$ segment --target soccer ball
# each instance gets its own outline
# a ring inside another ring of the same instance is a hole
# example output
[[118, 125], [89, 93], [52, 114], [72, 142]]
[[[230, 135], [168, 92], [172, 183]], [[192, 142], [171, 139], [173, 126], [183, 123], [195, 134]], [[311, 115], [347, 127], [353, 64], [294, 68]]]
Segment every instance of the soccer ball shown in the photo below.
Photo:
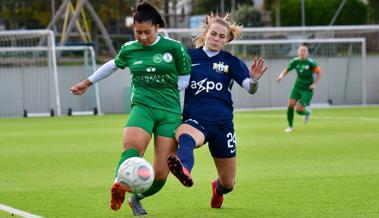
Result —
[[149, 162], [143, 158], [139, 157], [133, 157], [124, 161], [120, 166], [117, 175], [117, 180], [123, 184], [128, 186], [132, 190], [129, 190], [133, 193], [142, 193], [149, 189], [153, 183], [154, 177], [154, 172], [153, 168]]

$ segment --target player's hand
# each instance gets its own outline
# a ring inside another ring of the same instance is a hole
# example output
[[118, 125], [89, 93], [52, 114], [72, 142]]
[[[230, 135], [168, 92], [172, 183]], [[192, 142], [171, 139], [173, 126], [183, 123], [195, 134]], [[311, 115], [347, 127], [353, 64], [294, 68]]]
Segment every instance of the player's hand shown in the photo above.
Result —
[[85, 93], [86, 91], [92, 84], [88, 79], [85, 80], [77, 84], [72, 86], [70, 89], [71, 93], [74, 95], [81, 95]]
[[309, 88], [312, 90], [314, 90], [316, 88], [316, 84], [311, 84]]
[[268, 67], [264, 63], [264, 58], [260, 57], [259, 58], [255, 57], [254, 56], [253, 63], [250, 67], [249, 73], [250, 77], [256, 79], [256, 80], [260, 79], [260, 77], [264, 74]]
[[283, 79], [283, 75], [281, 73], [276, 79], [276, 80], [278, 83]]

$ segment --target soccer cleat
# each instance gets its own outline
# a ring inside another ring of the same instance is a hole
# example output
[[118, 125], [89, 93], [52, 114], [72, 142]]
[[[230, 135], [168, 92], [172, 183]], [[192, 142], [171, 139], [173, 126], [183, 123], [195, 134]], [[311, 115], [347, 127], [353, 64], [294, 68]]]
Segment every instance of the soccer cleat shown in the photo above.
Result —
[[191, 187], [193, 185], [193, 181], [190, 173], [182, 164], [179, 158], [176, 155], [170, 154], [167, 160], [168, 166], [171, 172], [183, 185], [187, 187]]
[[124, 201], [125, 197], [126, 187], [125, 187], [119, 182], [115, 182], [112, 187], [111, 192], [111, 206], [110, 204], [111, 209], [116, 211], [120, 209]]
[[134, 217], [135, 216], [146, 215], [147, 213], [147, 212], [143, 207], [139, 199], [133, 194], [131, 195], [130, 196], [128, 202], [131, 209], [132, 209]]
[[285, 129], [284, 132], [289, 133], [287, 132], [292, 132], [293, 130], [293, 128], [291, 127], [289, 127]]
[[224, 196], [223, 198], [223, 194], [219, 195], [217, 192], [216, 186], [217, 188], [218, 179], [216, 179], [212, 181], [212, 189], [213, 195], [211, 201], [211, 208], [220, 208], [223, 202]]

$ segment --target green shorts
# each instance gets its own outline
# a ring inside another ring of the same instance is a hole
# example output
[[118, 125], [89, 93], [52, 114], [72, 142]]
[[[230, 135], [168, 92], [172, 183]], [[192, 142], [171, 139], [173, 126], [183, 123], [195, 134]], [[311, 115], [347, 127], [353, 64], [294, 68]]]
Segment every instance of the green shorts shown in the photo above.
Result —
[[181, 114], [171, 112], [155, 108], [152, 108], [147, 106], [134, 104], [132, 107], [127, 121], [125, 127], [138, 127], [142, 128], [150, 134], [154, 133], [155, 136], [162, 136], [171, 138], [175, 138], [175, 132], [178, 127], [181, 123]]
[[302, 89], [297, 87], [293, 87], [293, 88], [290, 94], [290, 99], [295, 99], [295, 100], [300, 102], [301, 105], [305, 107], [305, 106], [309, 106], [312, 98], [313, 96], [313, 91], [310, 89]]

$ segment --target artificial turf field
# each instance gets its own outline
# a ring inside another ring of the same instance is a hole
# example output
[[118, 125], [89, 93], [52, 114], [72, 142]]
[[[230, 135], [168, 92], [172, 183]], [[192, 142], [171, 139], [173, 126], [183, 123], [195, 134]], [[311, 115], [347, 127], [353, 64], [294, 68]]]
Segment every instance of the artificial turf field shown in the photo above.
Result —
[[[145, 208], [149, 213], [146, 217], [159, 218], [178, 217], [251, 218], [379, 218], [379, 106], [368, 107], [334, 108], [314, 109], [312, 118], [308, 124], [304, 125], [300, 116], [295, 116], [295, 130], [291, 133], [283, 133], [286, 126], [285, 110], [235, 112], [235, 123], [238, 147], [237, 152], [238, 166], [235, 190], [226, 196], [221, 209], [210, 209], [211, 181], [217, 174], [206, 145], [194, 152], [196, 160], [193, 174], [195, 185], [191, 188], [185, 188], [171, 175], [162, 191], [157, 194], [142, 201]], [[109, 209], [110, 190], [113, 180], [114, 170], [122, 148], [122, 131], [127, 115], [107, 115], [45, 118], [20, 118], [0, 119], [0, 203], [33, 214], [44, 217], [81, 218], [132, 217], [132, 213], [126, 203], [118, 213]], [[0, 210], [0, 217], [20, 217], [6, 212]], [[149, 146], [145, 158], [152, 161], [152, 146]]]

